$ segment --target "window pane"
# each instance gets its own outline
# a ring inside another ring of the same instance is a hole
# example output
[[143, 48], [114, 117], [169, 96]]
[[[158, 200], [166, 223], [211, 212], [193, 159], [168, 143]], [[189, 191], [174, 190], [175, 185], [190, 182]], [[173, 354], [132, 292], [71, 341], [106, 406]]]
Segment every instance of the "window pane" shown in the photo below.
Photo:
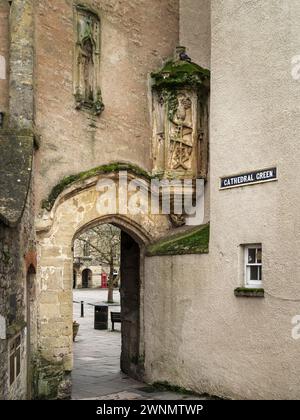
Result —
[[16, 353], [16, 376], [17, 378], [20, 373], [21, 361], [21, 354], [20, 347], [19, 347]]
[[258, 281], [259, 279], [259, 267], [257, 266], [251, 266], [250, 269], [250, 281]]
[[262, 268], [260, 265], [259, 270], [259, 279], [261, 282], [262, 278]]
[[257, 250], [257, 263], [262, 263], [262, 250], [263, 249], [259, 248]]
[[248, 263], [252, 264], [256, 262], [256, 249], [254, 248], [249, 248], [248, 251]]
[[11, 357], [10, 355], [10, 385], [12, 385], [14, 381], [15, 377], [15, 373], [14, 369], [15, 365], [14, 363], [15, 359], [13, 354]]

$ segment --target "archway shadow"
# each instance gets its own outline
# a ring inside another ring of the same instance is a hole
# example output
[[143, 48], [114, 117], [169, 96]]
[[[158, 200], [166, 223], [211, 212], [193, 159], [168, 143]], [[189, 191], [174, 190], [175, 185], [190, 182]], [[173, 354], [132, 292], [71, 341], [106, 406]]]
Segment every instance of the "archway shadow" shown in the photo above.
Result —
[[[80, 331], [78, 338], [73, 347], [74, 359], [73, 382], [73, 398], [78, 399], [101, 396], [119, 392], [124, 389], [140, 387], [141, 383], [134, 380], [142, 380], [144, 371], [143, 362], [143, 352], [141, 332], [141, 316], [142, 310], [140, 302], [143, 258], [143, 240], [139, 236], [139, 242], [123, 226], [114, 220], [113, 225], [121, 229], [120, 289], [114, 293], [120, 296], [120, 309], [117, 305], [108, 309], [108, 317], [112, 311], [120, 311], [121, 317], [121, 324], [116, 324], [115, 332], [112, 332], [110, 322], [108, 331], [95, 331], [94, 326], [94, 305], [104, 299], [104, 293], [97, 303], [97, 297], [93, 303], [93, 296], [98, 296], [98, 289], [76, 291], [77, 295], [81, 294], [91, 305], [85, 305], [85, 312], [87, 319], [80, 319]], [[97, 225], [107, 223], [107, 218], [104, 222], [95, 221], [75, 234], [75, 238], [85, 230]], [[78, 306], [74, 311], [79, 314]]]

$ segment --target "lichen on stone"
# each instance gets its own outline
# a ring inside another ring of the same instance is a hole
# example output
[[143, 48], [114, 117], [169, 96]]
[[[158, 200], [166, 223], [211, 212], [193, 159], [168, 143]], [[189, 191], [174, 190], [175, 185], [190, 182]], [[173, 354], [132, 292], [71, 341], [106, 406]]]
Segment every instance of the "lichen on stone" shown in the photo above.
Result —
[[5, 224], [11, 227], [15, 227], [21, 218], [24, 210], [30, 185], [33, 159], [34, 145], [34, 134], [32, 130], [28, 129], [20, 130], [6, 129], [0, 131], [0, 177], [1, 181], [0, 200], [0, 220]]

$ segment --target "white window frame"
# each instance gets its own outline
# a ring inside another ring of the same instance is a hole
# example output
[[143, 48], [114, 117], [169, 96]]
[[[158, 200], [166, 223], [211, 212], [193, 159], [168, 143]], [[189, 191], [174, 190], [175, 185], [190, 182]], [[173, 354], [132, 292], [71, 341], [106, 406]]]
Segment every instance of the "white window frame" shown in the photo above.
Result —
[[262, 251], [262, 244], [253, 244], [249, 245], [245, 245], [244, 248], [244, 279], [245, 287], [248, 288], [262, 288], [263, 283], [262, 280], [254, 281], [255, 280], [250, 280], [250, 269], [248, 269], [252, 266], [256, 266], [261, 267], [261, 279], [262, 277], [262, 262], [260, 263], [254, 262], [256, 263], [249, 263], [248, 260], [249, 253], [249, 249], [261, 249]]

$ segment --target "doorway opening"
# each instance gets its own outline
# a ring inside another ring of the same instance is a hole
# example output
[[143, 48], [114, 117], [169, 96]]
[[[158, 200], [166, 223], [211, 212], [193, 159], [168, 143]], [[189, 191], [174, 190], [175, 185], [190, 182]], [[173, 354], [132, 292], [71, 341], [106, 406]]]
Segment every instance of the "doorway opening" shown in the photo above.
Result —
[[73, 384], [73, 398], [78, 399], [108, 395], [128, 389], [128, 385], [136, 387], [138, 383], [130, 377], [138, 379], [142, 376], [140, 337], [141, 250], [140, 245], [132, 235], [116, 224], [98, 223], [80, 230], [76, 235], [74, 241], [74, 261], [77, 265], [78, 271], [78, 260], [86, 267], [88, 257], [88, 267], [82, 271], [82, 288], [73, 289], [73, 320], [79, 324], [79, 329], [73, 345], [74, 365], [72, 376]]
[[82, 272], [82, 287], [83, 289], [87, 289], [92, 287], [92, 271], [89, 269], [84, 269]]

